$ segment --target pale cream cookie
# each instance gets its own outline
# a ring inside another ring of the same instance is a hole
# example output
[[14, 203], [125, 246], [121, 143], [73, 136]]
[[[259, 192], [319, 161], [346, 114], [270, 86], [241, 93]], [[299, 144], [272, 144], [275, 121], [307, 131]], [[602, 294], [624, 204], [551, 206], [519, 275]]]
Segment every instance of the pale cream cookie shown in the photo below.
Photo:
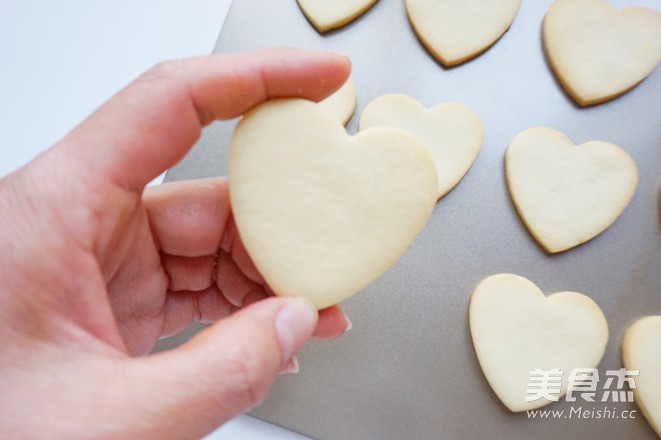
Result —
[[433, 159], [427, 149], [417, 138], [399, 129], [388, 127], [375, 128], [350, 136], [335, 117], [310, 101], [291, 99], [269, 101], [248, 112], [238, 124], [231, 139], [228, 168], [231, 203], [235, 222], [244, 245], [257, 268], [273, 291], [278, 295], [306, 297], [321, 309], [337, 303], [360, 290], [389, 268], [405, 251], [425, 224], [435, 205], [437, 182]]
[[[469, 310], [470, 328], [476, 354], [487, 380], [495, 393], [507, 408], [515, 412], [538, 408], [548, 404], [567, 393], [568, 377], [575, 368], [596, 368], [603, 356], [609, 337], [607, 321], [598, 305], [585, 295], [573, 292], [559, 292], [546, 297], [535, 284], [525, 278], [511, 274], [499, 274], [487, 278], [478, 285], [471, 297]], [[538, 396], [536, 387], [529, 386], [532, 372], [550, 372], [554, 370], [562, 372], [561, 385], [546, 396]]]
[[297, 0], [300, 7], [306, 17], [315, 28], [320, 32], [326, 32], [343, 26], [354, 20], [371, 8], [378, 0]]
[[628, 370], [638, 370], [639, 376], [633, 376], [636, 387], [633, 389], [636, 403], [641, 409], [645, 417], [656, 432], [661, 438], [661, 316], [648, 316], [637, 321], [626, 331], [622, 346], [622, 354], [624, 366]]
[[337, 91], [319, 103], [320, 106], [334, 115], [344, 125], [351, 119], [356, 107], [356, 91], [353, 82], [349, 79]]
[[438, 198], [442, 197], [455, 187], [468, 171], [478, 155], [483, 143], [484, 135], [482, 123], [479, 117], [466, 106], [455, 103], [442, 103], [428, 110], [415, 99], [405, 95], [389, 94], [377, 98], [368, 104], [362, 113], [360, 121], [360, 130], [378, 126], [390, 126], [400, 128], [414, 135], [428, 147], [434, 159], [438, 176]]
[[645, 7], [630, 7], [617, 12], [602, 0], [555, 0], [548, 12], [543, 23], [543, 40], [548, 59], [556, 75], [567, 92], [579, 105], [586, 106], [601, 103], [615, 98], [633, 88], [651, 73], [661, 60], [661, 13]]
[[493, 45], [509, 28], [520, 8], [521, 0], [405, 0], [409, 19], [415, 32], [420, 40], [433, 56], [445, 66], [454, 66], [475, 57]]
[[564, 251], [590, 240], [608, 228], [622, 213], [632, 198], [638, 183], [638, 172], [635, 162], [622, 148], [610, 143], [595, 140], [576, 147], [562, 132], [547, 128], [534, 128], [526, 130], [515, 137], [506, 151], [506, 175], [512, 199], [518, 212], [531, 234], [547, 251], [552, 253]]

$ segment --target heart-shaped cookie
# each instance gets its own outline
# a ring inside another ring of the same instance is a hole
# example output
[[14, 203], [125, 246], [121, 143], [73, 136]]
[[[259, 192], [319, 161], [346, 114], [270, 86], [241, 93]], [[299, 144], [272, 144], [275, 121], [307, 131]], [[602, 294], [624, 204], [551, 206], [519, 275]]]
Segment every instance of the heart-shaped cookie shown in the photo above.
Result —
[[579, 105], [586, 106], [608, 101], [628, 91], [650, 74], [661, 60], [661, 14], [648, 8], [632, 7], [617, 12], [602, 0], [555, 0], [548, 12], [543, 23], [543, 37], [546, 53], [553, 70], [568, 93]]
[[305, 297], [321, 308], [336, 304], [359, 290], [376, 278], [403, 254], [425, 223], [435, 206], [437, 182], [433, 159], [423, 144], [413, 136], [401, 130], [388, 127], [375, 128], [350, 136], [335, 118], [316, 104], [305, 100], [286, 99], [269, 101], [248, 112], [237, 125], [231, 140], [228, 170], [232, 210], [239, 234], [252, 260], [273, 291], [279, 295]]
[[354, 84], [351, 80], [347, 80], [337, 91], [325, 99], [319, 102], [320, 106], [334, 115], [342, 124], [346, 124], [352, 116], [356, 107], [356, 92]]
[[549, 396], [559, 398], [566, 393], [569, 374], [576, 368], [595, 368], [603, 357], [608, 340], [608, 327], [605, 317], [597, 304], [585, 295], [573, 292], [560, 292], [547, 297], [530, 281], [520, 276], [509, 274], [499, 274], [487, 278], [478, 285], [471, 297], [469, 314], [471, 334], [479, 363], [491, 387], [506, 407], [515, 412], [538, 408], [552, 402], [545, 397], [535, 398], [534, 393], [530, 394], [531, 372], [536, 370], [549, 371], [559, 369], [563, 373], [562, 386], [558, 393]]
[[454, 66], [475, 57], [493, 45], [508, 29], [519, 11], [521, 0], [410, 0], [406, 0], [406, 7], [411, 24], [418, 37], [431, 54], [445, 66]]
[[635, 377], [636, 388], [633, 389], [636, 403], [642, 410], [646, 418], [659, 436], [661, 437], [661, 316], [649, 316], [639, 320], [630, 327], [625, 334], [622, 347], [623, 363], [627, 370], [639, 370], [639, 376]]
[[482, 145], [484, 136], [481, 120], [474, 112], [464, 105], [453, 103], [444, 103], [427, 110], [417, 100], [405, 95], [389, 94], [377, 98], [368, 104], [361, 115], [360, 124], [361, 130], [377, 126], [390, 126], [400, 128], [414, 135], [428, 147], [434, 159], [438, 176], [438, 198], [442, 197], [455, 187], [468, 171], [478, 155]]
[[372, 7], [378, 0], [297, 0], [300, 7], [306, 17], [315, 28], [320, 32], [326, 32], [343, 26], [354, 20]]
[[533, 128], [520, 133], [511, 143], [506, 153], [506, 176], [513, 202], [528, 230], [547, 251], [553, 253], [566, 250], [590, 240], [608, 228], [624, 210], [632, 198], [638, 183], [637, 168], [632, 158], [623, 150], [614, 144], [598, 141], [589, 142], [577, 147], [561, 132], [548, 128]]

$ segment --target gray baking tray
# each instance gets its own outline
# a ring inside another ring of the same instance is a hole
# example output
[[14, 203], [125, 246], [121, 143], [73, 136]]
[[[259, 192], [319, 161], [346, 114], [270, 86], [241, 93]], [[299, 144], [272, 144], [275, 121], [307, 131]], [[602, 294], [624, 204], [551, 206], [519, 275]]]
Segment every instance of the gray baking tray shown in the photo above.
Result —
[[[589, 294], [602, 308], [609, 322], [611, 338], [599, 371], [621, 368], [620, 347], [625, 328], [642, 315], [661, 314], [661, 238], [658, 195], [661, 172], [661, 68], [629, 93], [612, 102], [582, 110], [573, 104], [554, 78], [542, 52], [541, 23], [551, 0], [525, 0], [513, 25], [497, 44], [478, 58], [451, 69], [442, 68], [420, 45], [408, 23], [403, 0], [382, 0], [354, 23], [322, 37], [305, 19], [294, 0], [235, 0], [215, 50], [231, 52], [276, 46], [290, 46], [346, 52], [353, 60], [352, 78], [358, 91], [357, 113], [347, 127], [355, 133], [359, 113], [371, 99], [389, 92], [406, 93], [428, 106], [453, 100], [469, 106], [482, 117], [486, 135], [482, 152], [464, 180], [438, 204], [430, 221], [406, 254], [389, 271], [343, 305], [355, 327], [337, 342], [311, 342], [300, 355], [301, 373], [280, 378], [266, 402], [252, 415], [318, 439], [602, 439], [656, 438], [639, 411], [635, 420], [593, 419], [540, 420], [509, 412], [491, 391], [476, 360], [468, 327], [468, 300], [477, 282], [490, 275], [508, 271], [527, 277], [547, 293], [568, 290]], [[587, 244], [558, 255], [547, 255], [531, 237], [517, 215], [509, 197], [504, 176], [503, 156], [508, 143], [522, 130], [544, 125], [565, 132], [576, 144], [596, 139], [617, 143], [634, 158], [640, 170], [640, 184], [629, 207], [611, 228]], [[211, 124], [190, 154], [167, 174], [166, 181], [225, 175], [227, 147], [235, 121]], [[639, 4], [661, 10], [656, 0], [609, 1], [615, 8]], [[547, 408], [570, 410], [572, 404], [562, 401]], [[633, 404], [609, 404], [619, 410], [636, 409]]]

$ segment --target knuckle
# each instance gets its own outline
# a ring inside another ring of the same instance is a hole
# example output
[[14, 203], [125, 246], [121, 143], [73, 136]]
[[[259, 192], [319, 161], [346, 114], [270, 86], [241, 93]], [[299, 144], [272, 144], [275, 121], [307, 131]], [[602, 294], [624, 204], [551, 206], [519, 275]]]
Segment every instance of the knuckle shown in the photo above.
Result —
[[184, 61], [180, 60], [168, 60], [159, 62], [153, 66], [145, 73], [144, 77], [149, 80], [170, 80], [176, 77], [181, 73], [183, 69]]

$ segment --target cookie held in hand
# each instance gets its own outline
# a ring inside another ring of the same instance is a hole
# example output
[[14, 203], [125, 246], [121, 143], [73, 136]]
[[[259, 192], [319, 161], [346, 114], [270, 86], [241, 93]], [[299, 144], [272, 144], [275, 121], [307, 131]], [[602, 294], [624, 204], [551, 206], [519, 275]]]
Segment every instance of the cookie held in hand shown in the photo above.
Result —
[[356, 90], [353, 82], [349, 79], [335, 92], [325, 99], [319, 102], [320, 106], [337, 117], [337, 118], [342, 124], [346, 124], [354, 114], [356, 106]]
[[436, 202], [437, 180], [433, 159], [423, 144], [413, 136], [396, 128], [378, 127], [350, 136], [336, 118], [313, 102], [297, 99], [282, 99], [267, 102], [248, 112], [237, 125], [231, 140], [228, 166], [231, 206], [240, 237], [255, 265], [273, 291], [278, 295], [305, 297], [321, 309], [336, 304], [363, 288], [390, 267], [407, 249], [430, 216]]
[[360, 130], [378, 126], [388, 126], [400, 128], [414, 135], [426, 145], [435, 161], [438, 177], [438, 198], [440, 199], [455, 187], [468, 171], [477, 157], [483, 143], [484, 133], [481, 120], [474, 112], [464, 105], [456, 103], [445, 103], [426, 109], [415, 99], [405, 95], [389, 94], [376, 98], [365, 107], [361, 116]]

